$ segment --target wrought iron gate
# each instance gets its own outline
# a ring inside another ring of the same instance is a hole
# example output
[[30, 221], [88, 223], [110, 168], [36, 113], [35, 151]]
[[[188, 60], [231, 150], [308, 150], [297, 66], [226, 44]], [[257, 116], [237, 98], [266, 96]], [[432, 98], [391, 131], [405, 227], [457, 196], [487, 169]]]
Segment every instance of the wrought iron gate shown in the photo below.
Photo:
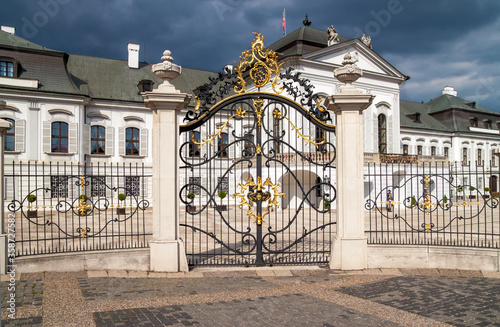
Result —
[[[335, 165], [334, 126], [329, 114], [321, 105], [322, 98], [312, 92], [313, 86], [290, 69], [281, 73], [276, 54], [272, 50], [263, 51], [263, 38], [257, 33], [251, 50], [244, 51], [234, 71], [226, 71], [198, 89], [197, 106], [185, 116], [186, 125], [181, 126], [181, 139], [180, 158], [182, 162], [180, 200], [184, 211], [181, 215], [181, 231], [190, 265], [251, 265], [309, 263], [328, 263], [335, 220], [334, 211], [336, 192], [333, 182], [335, 178]], [[253, 84], [254, 92], [248, 89], [246, 83], [249, 79]]]

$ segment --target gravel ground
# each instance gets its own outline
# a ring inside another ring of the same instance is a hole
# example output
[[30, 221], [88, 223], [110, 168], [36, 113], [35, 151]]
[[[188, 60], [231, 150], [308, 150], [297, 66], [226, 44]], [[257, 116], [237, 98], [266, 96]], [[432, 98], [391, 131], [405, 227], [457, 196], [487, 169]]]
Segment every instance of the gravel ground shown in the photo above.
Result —
[[8, 319], [9, 279], [2, 275], [2, 326], [265, 326], [269, 325], [282, 326], [443, 326], [500, 325], [500, 273], [472, 271], [425, 269], [368, 269], [363, 271], [343, 272], [313, 267], [300, 268], [290, 267], [268, 268], [196, 269], [187, 273], [166, 274], [162, 273], [102, 271], [24, 274], [16, 276], [16, 319]]

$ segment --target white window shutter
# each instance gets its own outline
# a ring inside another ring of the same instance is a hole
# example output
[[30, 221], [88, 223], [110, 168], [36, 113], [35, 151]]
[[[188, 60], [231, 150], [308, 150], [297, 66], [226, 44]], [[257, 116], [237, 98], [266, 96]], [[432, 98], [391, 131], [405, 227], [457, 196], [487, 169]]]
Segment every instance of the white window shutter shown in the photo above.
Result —
[[113, 155], [114, 153], [114, 127], [106, 127], [105, 144], [105, 154], [108, 155]]
[[86, 124], [84, 126], [84, 142], [83, 140], [84, 148], [84, 154], [90, 154], [91, 152], [91, 126]]
[[51, 151], [51, 123], [46, 121], [44, 121], [43, 124], [43, 152], [46, 153], [50, 153]]
[[77, 126], [79, 126], [75, 123], [70, 123], [69, 126], [69, 138], [68, 142], [69, 142], [68, 152], [71, 153], [77, 153], [78, 151], [78, 133], [77, 135], [78, 130]]
[[125, 155], [125, 128], [123, 127], [119, 127], [118, 130], [118, 154], [121, 156]]
[[140, 147], [139, 151], [141, 156], [147, 156], [148, 146], [148, 131], [146, 128], [142, 128], [140, 131]]
[[389, 153], [394, 153], [394, 147], [393, 128], [393, 117], [391, 114], [388, 118], [387, 139], [388, 146], [387, 151]]
[[148, 177], [143, 177], [142, 180], [142, 185], [139, 186], [142, 187], [142, 194], [144, 197], [148, 197]]
[[22, 120], [16, 120], [15, 123], [15, 151], [20, 152], [25, 152], [25, 129], [26, 121], [21, 119]]

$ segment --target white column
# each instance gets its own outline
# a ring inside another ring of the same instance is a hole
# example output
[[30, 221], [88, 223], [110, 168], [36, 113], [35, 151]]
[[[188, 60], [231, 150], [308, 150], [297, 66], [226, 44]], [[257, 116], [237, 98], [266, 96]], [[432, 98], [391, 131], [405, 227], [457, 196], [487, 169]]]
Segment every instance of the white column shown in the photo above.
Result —
[[[8, 261], [8, 235], [6, 231], [6, 224], [4, 212], [5, 211], [4, 204], [4, 145], [4, 133], [11, 128], [11, 124], [5, 120], [0, 119], [0, 225], [0, 274], [6, 274], [7, 270]], [[6, 105], [5, 101], [0, 100], [0, 110], [4, 109]]]
[[337, 234], [334, 240], [330, 262], [330, 269], [354, 270], [367, 268], [367, 240], [365, 236], [363, 169], [364, 165], [363, 116], [363, 110], [369, 107], [373, 100], [374, 96], [361, 93], [350, 84], [362, 75], [362, 70], [355, 66], [348, 53], [344, 58], [343, 66], [335, 70], [335, 77], [346, 84], [338, 94], [328, 97], [325, 103], [328, 109], [335, 113], [336, 122], [337, 170]]
[[191, 96], [176, 89], [168, 81], [181, 75], [181, 67], [172, 63], [173, 59], [170, 55], [170, 51], [164, 51], [163, 63], [153, 65], [153, 72], [165, 81], [158, 88], [151, 92], [146, 92], [142, 94], [146, 106], [152, 110], [153, 114], [152, 148], [153, 168], [153, 238], [150, 244], [150, 270], [154, 271], [175, 272], [188, 270], [187, 262], [184, 247], [179, 235], [179, 202], [178, 198], [179, 190], [179, 167], [179, 121], [178, 117], [182, 109], [186, 108]]

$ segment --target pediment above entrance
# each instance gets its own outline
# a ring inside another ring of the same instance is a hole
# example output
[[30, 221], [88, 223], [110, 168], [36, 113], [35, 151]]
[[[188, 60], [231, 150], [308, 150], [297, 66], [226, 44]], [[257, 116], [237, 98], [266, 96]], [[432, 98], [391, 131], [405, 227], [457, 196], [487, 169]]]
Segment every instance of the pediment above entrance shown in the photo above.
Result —
[[302, 59], [309, 61], [319, 62], [325, 64], [329, 64], [337, 66], [342, 66], [342, 62], [345, 54], [350, 53], [354, 60], [356, 65], [362, 69], [367, 73], [369, 72], [388, 76], [394, 78], [399, 78], [403, 81], [407, 79], [407, 77], [374, 51], [365, 46], [360, 40], [356, 39], [350, 41], [344, 42], [315, 51], [303, 56]]

